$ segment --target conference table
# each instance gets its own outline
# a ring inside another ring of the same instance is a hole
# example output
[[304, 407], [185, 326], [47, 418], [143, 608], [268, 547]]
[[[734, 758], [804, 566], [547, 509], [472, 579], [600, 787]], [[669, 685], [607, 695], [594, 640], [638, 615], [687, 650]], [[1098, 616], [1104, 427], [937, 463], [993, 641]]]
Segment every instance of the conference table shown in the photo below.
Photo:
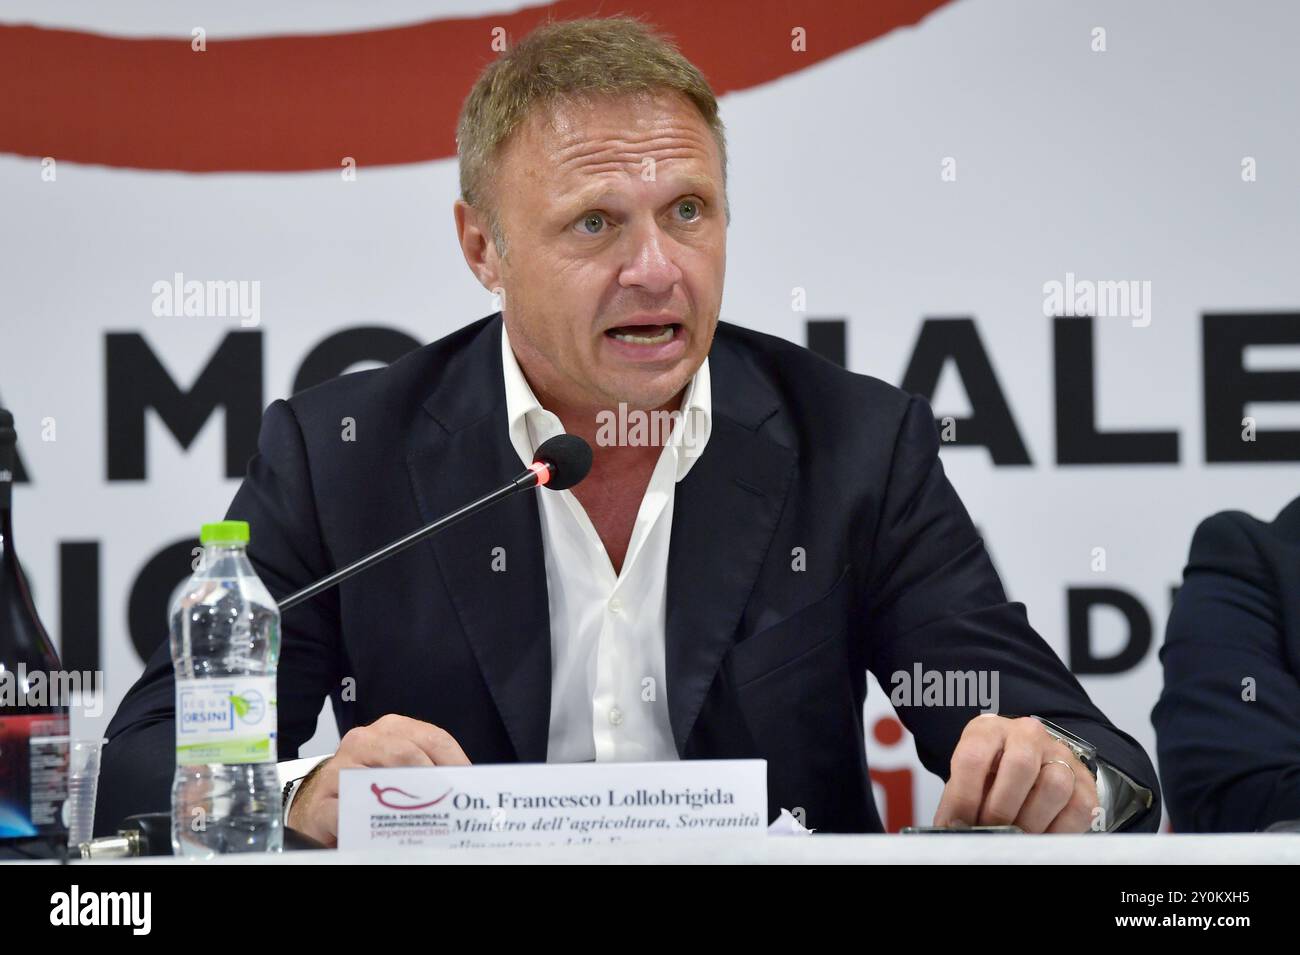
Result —
[[1300, 864], [1300, 834], [1114, 835], [821, 835], [805, 836], [698, 837], [612, 844], [591, 844], [537, 848], [430, 849], [391, 847], [362, 850], [314, 850], [252, 855], [227, 855], [206, 862], [167, 857], [126, 860], [77, 860], [73, 865], [389, 865], [429, 864], [446, 865], [513, 864], [753, 864], [954, 865], [971, 864], [1216, 865]]

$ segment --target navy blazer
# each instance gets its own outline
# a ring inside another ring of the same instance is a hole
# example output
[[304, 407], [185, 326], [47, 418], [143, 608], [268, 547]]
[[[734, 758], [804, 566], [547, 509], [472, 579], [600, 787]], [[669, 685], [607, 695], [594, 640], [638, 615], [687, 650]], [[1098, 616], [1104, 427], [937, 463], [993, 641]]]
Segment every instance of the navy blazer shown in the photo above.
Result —
[[1166, 788], [1171, 825], [1179, 832], [1257, 831], [1281, 821], [1300, 819], [1300, 501], [1297, 497], [1269, 524], [1240, 512], [1222, 512], [1207, 519], [1196, 529], [1183, 582], [1174, 603], [1160, 655], [1164, 670], [1164, 688], [1153, 713], [1161, 775]]
[[[1155, 793], [1158, 784], [1148, 755], [1094, 706], [1071, 673], [1028, 623], [1023, 605], [1008, 602], [981, 539], [941, 467], [936, 423], [927, 402], [870, 377], [853, 374], [785, 340], [720, 322], [710, 355], [713, 421], [706, 451], [676, 488], [667, 579], [666, 694], [672, 732], [681, 758], [764, 758], [768, 765], [770, 812], [802, 806], [808, 826], [830, 832], [881, 832], [868, 771], [862, 719], [868, 669], [888, 688], [896, 671], [998, 671], [1002, 713], [1045, 716], [1099, 746], [1100, 756]], [[284, 615], [278, 677], [280, 759], [289, 759], [313, 735], [322, 701], [331, 697], [340, 734], [392, 712], [435, 724], [453, 734], [473, 763], [546, 761], [552, 673], [547, 586], [536, 498], [519, 494]], [[251, 523], [250, 559], [274, 596], [288, 593], [499, 485], [522, 469], [508, 436], [497, 312], [381, 369], [346, 375], [267, 407], [255, 457], [227, 515]], [[126, 813], [167, 809], [174, 764], [172, 669], [165, 640], [113, 718], [104, 754], [97, 831], [107, 831]], [[980, 704], [910, 707], [899, 710], [927, 769], [946, 779], [954, 746]], [[1159, 801], [1126, 828], [1156, 828]], [[508, 570], [494, 573], [491, 556], [504, 547]], [[344, 417], [355, 421], [355, 441], [341, 440]]]

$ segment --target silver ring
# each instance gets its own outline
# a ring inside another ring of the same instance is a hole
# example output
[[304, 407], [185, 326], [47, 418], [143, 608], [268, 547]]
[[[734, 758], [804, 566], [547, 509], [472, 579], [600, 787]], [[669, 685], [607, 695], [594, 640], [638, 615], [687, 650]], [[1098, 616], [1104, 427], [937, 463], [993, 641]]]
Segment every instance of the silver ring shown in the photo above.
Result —
[[1043, 763], [1041, 768], [1054, 763], [1066, 766], [1066, 767], [1070, 772], [1075, 783], [1077, 783], [1077, 775], [1073, 767], [1067, 762], [1061, 759], [1049, 759]]

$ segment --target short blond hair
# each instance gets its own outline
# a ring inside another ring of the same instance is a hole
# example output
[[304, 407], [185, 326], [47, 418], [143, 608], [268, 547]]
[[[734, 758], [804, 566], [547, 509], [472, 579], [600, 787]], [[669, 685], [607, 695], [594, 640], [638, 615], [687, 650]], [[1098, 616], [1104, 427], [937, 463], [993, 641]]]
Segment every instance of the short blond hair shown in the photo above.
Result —
[[669, 91], [688, 97], [709, 126], [719, 149], [725, 191], [727, 166], [725, 132], [714, 93], [702, 73], [670, 41], [637, 18], [620, 16], [545, 23], [531, 32], [512, 49], [484, 69], [465, 100], [458, 120], [457, 139], [461, 199], [485, 214], [500, 256], [506, 251], [491, 181], [501, 148], [535, 108], [569, 98]]

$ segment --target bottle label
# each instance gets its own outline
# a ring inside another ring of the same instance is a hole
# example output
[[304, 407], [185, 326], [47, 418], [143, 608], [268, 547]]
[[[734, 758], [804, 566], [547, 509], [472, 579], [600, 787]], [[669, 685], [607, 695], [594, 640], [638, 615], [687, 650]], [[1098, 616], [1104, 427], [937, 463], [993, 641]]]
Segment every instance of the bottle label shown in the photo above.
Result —
[[62, 831], [62, 808], [68, 796], [68, 769], [69, 729], [67, 717], [47, 714], [27, 716], [0, 716], [0, 840], [48, 835]]
[[277, 761], [276, 680], [275, 676], [235, 676], [237, 677], [176, 679], [176, 752], [178, 765], [258, 763]]

